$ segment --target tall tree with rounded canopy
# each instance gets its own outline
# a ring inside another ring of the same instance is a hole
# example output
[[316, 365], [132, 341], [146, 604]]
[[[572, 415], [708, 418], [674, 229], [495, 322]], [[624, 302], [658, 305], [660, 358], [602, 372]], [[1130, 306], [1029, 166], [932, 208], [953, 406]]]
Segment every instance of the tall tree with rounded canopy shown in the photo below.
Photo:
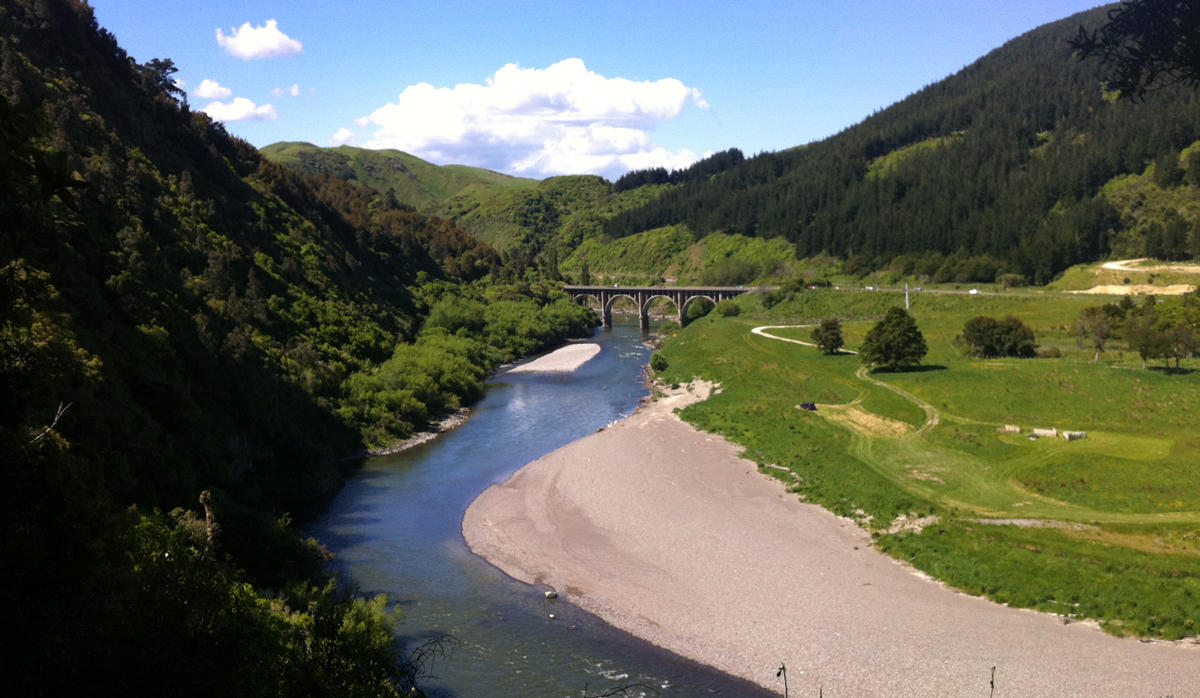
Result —
[[878, 323], [868, 331], [860, 351], [860, 357], [863, 363], [869, 366], [894, 371], [906, 367], [918, 365], [927, 353], [927, 344], [914, 319], [902, 308], [892, 306]]

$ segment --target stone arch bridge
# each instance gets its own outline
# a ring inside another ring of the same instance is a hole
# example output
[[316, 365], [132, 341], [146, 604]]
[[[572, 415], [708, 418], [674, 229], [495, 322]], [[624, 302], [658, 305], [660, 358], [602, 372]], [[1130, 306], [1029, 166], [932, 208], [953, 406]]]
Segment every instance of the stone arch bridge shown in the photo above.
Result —
[[649, 305], [655, 298], [665, 298], [673, 302], [677, 310], [681, 327], [689, 323], [686, 311], [691, 302], [697, 298], [705, 298], [714, 303], [748, 292], [750, 289], [738, 287], [682, 287], [668, 286], [656, 287], [614, 286], [588, 286], [568, 285], [563, 288], [577, 302], [584, 302], [588, 296], [594, 297], [600, 304], [603, 326], [610, 329], [612, 325], [612, 307], [617, 298], [626, 298], [634, 302], [638, 308], [640, 327], [644, 330], [649, 330]]

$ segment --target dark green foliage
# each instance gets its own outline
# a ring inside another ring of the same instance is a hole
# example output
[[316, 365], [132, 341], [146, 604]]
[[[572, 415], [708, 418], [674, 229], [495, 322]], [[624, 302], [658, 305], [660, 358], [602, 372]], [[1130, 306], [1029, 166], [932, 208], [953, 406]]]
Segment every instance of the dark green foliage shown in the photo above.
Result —
[[1176, 150], [1169, 150], [1155, 159], [1155, 168], [1154, 181], [1160, 188], [1171, 189], [1182, 183], [1184, 172], [1179, 163], [1180, 153]]
[[[1181, 150], [1200, 137], [1200, 102], [1194, 91], [1175, 88], [1148, 94], [1144, 105], [1105, 99], [1103, 66], [1095, 62], [1077, 62], [1067, 42], [1081, 23], [1095, 28], [1105, 20], [1105, 10], [1095, 10], [1037, 29], [1015, 39], [956, 74], [917, 93], [826, 140], [800, 148], [755, 156], [712, 179], [683, 183], [639, 207], [618, 213], [605, 224], [605, 232], [615, 238], [668, 225], [684, 224], [699, 238], [716, 231], [788, 239], [801, 257], [823, 251], [847, 260], [846, 274], [866, 274], [905, 254], [959, 256], [953, 265], [942, 264], [918, 273], [954, 282], [989, 281], [1003, 273], [1021, 274], [1034, 284], [1044, 284], [1070, 265], [1101, 258], [1123, 225], [1100, 188], [1118, 174], [1141, 174], [1149, 161], [1170, 149]], [[870, 176], [872, 165], [890, 156], [893, 165]], [[936, 147], [915, 147], [934, 140]]]
[[812, 341], [827, 355], [838, 354], [844, 343], [841, 324], [837, 317], [824, 318], [817, 327], [812, 330], [811, 335]]
[[1200, 149], [1194, 149], [1188, 153], [1186, 160], [1187, 164], [1187, 168], [1184, 179], [1191, 187], [1200, 187]]
[[726, 259], [703, 271], [700, 284], [708, 286], [736, 286], [751, 282], [761, 274], [761, 268], [754, 261], [731, 259]]
[[859, 352], [861, 361], [866, 365], [892, 371], [907, 367], [918, 365], [927, 352], [926, 342], [915, 321], [904, 309], [897, 307], [890, 307], [883, 318], [867, 332]]
[[717, 303], [714, 308], [715, 312], [722, 317], [734, 317], [739, 315], [741, 310], [737, 302], [731, 299], [725, 299]]
[[452, 335], [464, 330], [468, 336], [476, 336], [483, 331], [486, 324], [485, 317], [486, 306], [480, 302], [455, 295], [446, 297], [439, 301], [431, 308], [425, 324], [425, 328], [442, 328]]
[[1200, 86], [1200, 33], [1196, 29], [1200, 24], [1200, 3], [1193, 0], [1129, 0], [1117, 8], [1108, 10], [1107, 23], [1095, 30], [1080, 26], [1070, 45], [1079, 51], [1080, 59], [1097, 58], [1109, 66], [1108, 89], [1119, 92], [1122, 97], [1136, 101], [1145, 100], [1147, 93], [1178, 83], [1194, 88]]
[[669, 365], [667, 359], [659, 352], [654, 352], [650, 358], [649, 364], [651, 369], [657, 372], [666, 371]]
[[620, 177], [613, 185], [613, 192], [621, 192], [648, 185], [675, 184], [696, 180], [703, 180], [725, 171], [743, 162], [745, 158], [739, 149], [734, 148], [729, 150], [716, 153], [684, 169], [669, 172], [663, 167], [629, 171]]
[[1036, 356], [1037, 349], [1036, 338], [1033, 330], [1016, 317], [1010, 315], [1001, 320], [986, 316], [978, 316], [967, 321], [962, 331], [961, 338], [971, 355], [984, 358], [1005, 357], [1031, 358]]
[[714, 305], [711, 301], [706, 298], [700, 297], [696, 297], [688, 302], [686, 306], [686, 315], [689, 320], [694, 320], [705, 316], [713, 309]]
[[1123, 329], [1123, 333], [1130, 349], [1137, 352], [1143, 360], [1144, 367], [1149, 359], [1166, 358], [1170, 347], [1170, 338], [1164, 327], [1160, 326], [1157, 314], [1141, 313], [1130, 318]]

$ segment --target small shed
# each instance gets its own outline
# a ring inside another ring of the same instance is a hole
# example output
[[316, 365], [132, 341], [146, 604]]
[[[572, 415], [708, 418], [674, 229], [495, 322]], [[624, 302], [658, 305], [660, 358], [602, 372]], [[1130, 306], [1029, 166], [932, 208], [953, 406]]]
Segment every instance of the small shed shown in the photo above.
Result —
[[1021, 428], [1016, 425], [1006, 425], [996, 428], [997, 434], [1021, 434]]
[[1063, 431], [1062, 434], [1063, 438], [1069, 441], [1079, 440], [1087, 438], [1087, 432], [1083, 431]]
[[1058, 433], [1057, 428], [1051, 428], [1047, 429], [1041, 428], [1033, 428], [1033, 434], [1040, 437], [1057, 437]]

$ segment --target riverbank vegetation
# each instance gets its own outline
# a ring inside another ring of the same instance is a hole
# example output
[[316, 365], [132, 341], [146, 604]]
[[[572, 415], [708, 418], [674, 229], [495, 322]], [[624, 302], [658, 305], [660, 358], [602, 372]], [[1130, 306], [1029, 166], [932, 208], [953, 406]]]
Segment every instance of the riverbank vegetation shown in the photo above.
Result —
[[[1200, 409], [1200, 375], [1186, 358], [1181, 369], [1142, 369], [1141, 357], [1122, 340], [1113, 340], [1097, 365], [1093, 346], [1080, 344], [1071, 331], [1074, 319], [1095, 301], [1074, 296], [990, 296], [915, 294], [910, 311], [927, 341], [929, 354], [916, 370], [867, 374], [855, 355], [827, 355], [818, 350], [749, 333], [757, 325], [813, 325], [834, 314], [841, 320], [846, 349], [859, 350], [869, 329], [892, 307], [904, 307], [903, 293], [812, 291], [764, 309], [759, 293], [738, 298], [743, 313], [735, 317], [708, 316], [665, 340], [661, 352], [668, 366], [660, 378], [670, 384], [699, 376], [722, 383], [722, 392], [682, 412], [685, 420], [741, 444], [767, 475], [781, 478], [799, 496], [857, 521], [875, 536], [879, 548], [966, 592], [1075, 619], [1095, 618], [1108, 632], [1174, 639], [1200, 633], [1200, 499], [1196, 498], [1194, 414]], [[981, 315], [1017, 318], [1038, 336], [1040, 358], [976, 358], [958, 338], [965, 324]], [[1086, 439], [1029, 438], [1034, 427], [1088, 432]], [[1190, 297], [1157, 302], [1156, 313], [1172, 318], [1192, 306]], [[808, 341], [812, 326], [767, 331], [776, 336]], [[799, 402], [818, 402], [815, 413], [796, 409]], [[1018, 425], [1020, 434], [997, 433], [1005, 425]]]

